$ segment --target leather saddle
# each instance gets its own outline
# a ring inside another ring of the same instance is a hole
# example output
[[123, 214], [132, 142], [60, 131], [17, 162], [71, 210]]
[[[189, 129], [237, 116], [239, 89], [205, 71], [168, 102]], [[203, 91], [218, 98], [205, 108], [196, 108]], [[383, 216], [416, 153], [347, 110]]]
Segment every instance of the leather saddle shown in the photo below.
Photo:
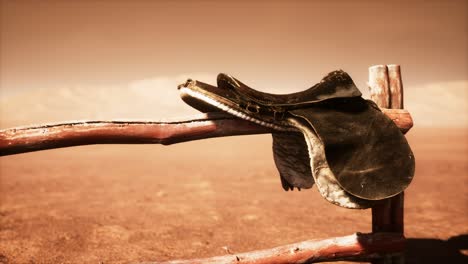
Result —
[[362, 95], [361, 93], [354, 84], [348, 74], [343, 71], [336, 71], [323, 78], [321, 82], [306, 90], [299, 92], [288, 94], [272, 94], [258, 91], [249, 87], [240, 81], [229, 75], [222, 73], [218, 75], [217, 80], [218, 87], [226, 89], [233, 89], [242, 96], [245, 101], [250, 101], [252, 105], [264, 108], [281, 108], [286, 110], [306, 107], [308, 105], [329, 99], [336, 98], [341, 98], [358, 97]]
[[203, 112], [214, 111], [224, 111], [246, 120], [275, 129], [279, 133], [273, 133], [273, 150], [275, 163], [279, 171], [282, 185], [285, 190], [311, 188], [315, 182], [321, 195], [331, 203], [348, 208], [369, 208], [376, 201], [391, 197], [400, 193], [407, 187], [413, 178], [415, 163], [413, 154], [404, 136], [392, 121], [371, 101], [362, 99], [360, 92], [348, 74], [341, 70], [331, 72], [318, 83], [310, 88], [301, 92], [280, 95], [261, 92], [251, 88], [229, 75], [219, 73], [216, 87], [202, 82], [190, 80], [179, 86], [182, 98], [186, 103]]

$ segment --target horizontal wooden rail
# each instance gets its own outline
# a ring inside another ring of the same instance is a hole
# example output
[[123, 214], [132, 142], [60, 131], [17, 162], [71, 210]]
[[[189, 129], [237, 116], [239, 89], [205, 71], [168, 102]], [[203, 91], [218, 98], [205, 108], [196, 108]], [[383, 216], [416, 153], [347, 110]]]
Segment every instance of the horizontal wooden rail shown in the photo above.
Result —
[[380, 257], [384, 254], [389, 254], [401, 252], [404, 249], [405, 239], [401, 234], [391, 233], [385, 233], [363, 234], [357, 233], [352, 235], [319, 240], [310, 240], [265, 250], [261, 250], [244, 253], [227, 255], [201, 259], [179, 260], [164, 262], [142, 262], [148, 264], [152, 263], [169, 264], [202, 264], [215, 264], [281, 264], [313, 263], [315, 262], [345, 260], [367, 260]]
[[[271, 133], [277, 131], [243, 120], [239, 119], [227, 114], [215, 112], [196, 116], [186, 120], [167, 122], [141, 121], [79, 121], [26, 127], [22, 127], [0, 130], [0, 156], [57, 148], [82, 145], [101, 144], [162, 144], [166, 145], [200, 139], [227, 136]], [[412, 125], [411, 115], [404, 110], [383, 109], [384, 113], [392, 119], [403, 132], [407, 132]]]

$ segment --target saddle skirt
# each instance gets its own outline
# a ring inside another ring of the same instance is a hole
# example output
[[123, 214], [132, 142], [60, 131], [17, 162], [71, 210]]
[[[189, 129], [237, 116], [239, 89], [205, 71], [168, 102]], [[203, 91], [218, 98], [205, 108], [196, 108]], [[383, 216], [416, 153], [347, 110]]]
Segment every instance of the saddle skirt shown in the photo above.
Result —
[[314, 86], [301, 92], [283, 95], [268, 94], [254, 90], [231, 76], [224, 74], [218, 74], [218, 86], [213, 86], [197, 81], [190, 80], [179, 86], [182, 99], [191, 106], [203, 112], [214, 111], [224, 111], [246, 120], [275, 129], [278, 133], [273, 133], [273, 151], [275, 163], [280, 175], [282, 185], [285, 190], [311, 188], [315, 182], [320, 194], [328, 201], [341, 207], [362, 209], [371, 207], [374, 202], [394, 196], [402, 192], [410, 183], [414, 174], [415, 163], [413, 154], [406, 139], [397, 126], [371, 101], [362, 99], [361, 93], [347, 73], [339, 70], [330, 73]]

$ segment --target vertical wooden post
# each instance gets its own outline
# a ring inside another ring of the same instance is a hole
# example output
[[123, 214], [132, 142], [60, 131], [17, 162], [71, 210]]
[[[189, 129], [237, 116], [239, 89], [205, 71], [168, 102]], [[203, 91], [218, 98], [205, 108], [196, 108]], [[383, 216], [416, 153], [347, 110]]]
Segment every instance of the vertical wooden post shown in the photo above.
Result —
[[381, 108], [390, 108], [390, 94], [388, 74], [388, 70], [386, 65], [377, 65], [369, 67], [369, 79], [368, 83], [370, 90], [370, 98]]
[[[400, 69], [400, 65], [377, 65], [369, 68], [369, 85], [371, 98], [380, 108], [390, 108], [403, 109], [403, 89]], [[404, 230], [403, 211], [404, 213], [404, 193], [383, 201], [372, 208], [372, 232], [394, 232], [403, 234]], [[374, 264], [400, 264], [404, 262], [403, 256], [397, 256], [395, 257], [387, 257], [371, 262]]]
[[[403, 109], [403, 86], [402, 82], [400, 66], [398, 65], [387, 65], [389, 74], [390, 103], [390, 108], [397, 109]], [[392, 231], [404, 234], [404, 192], [396, 196], [391, 198], [391, 207], [392, 227]], [[393, 257], [391, 261], [395, 264], [404, 264], [404, 258], [402, 254], [401, 256]]]
[[398, 65], [393, 64], [391, 65], [387, 65], [388, 71], [389, 88], [390, 94], [390, 106], [387, 108], [398, 109], [403, 109], [403, 88], [401, 76], [400, 66]]

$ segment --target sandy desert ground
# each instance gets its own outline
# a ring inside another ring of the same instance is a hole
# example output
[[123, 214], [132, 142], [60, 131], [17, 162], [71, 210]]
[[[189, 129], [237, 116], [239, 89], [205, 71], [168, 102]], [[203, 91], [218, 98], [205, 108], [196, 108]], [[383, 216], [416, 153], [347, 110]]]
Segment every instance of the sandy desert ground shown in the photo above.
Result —
[[[205, 140], [170, 146], [151, 145], [129, 146], [87, 146], [30, 153], [0, 158], [0, 263], [120, 263], [214, 256], [226, 253], [223, 247], [228, 247], [232, 253], [272, 247], [309, 239], [352, 234], [357, 231], [370, 232], [370, 210], [348, 210], [330, 204], [320, 197], [316, 189], [288, 192], [282, 190], [271, 152], [271, 138], [267, 135]], [[406, 235], [409, 239], [406, 255], [407, 263], [468, 263], [468, 129], [431, 129], [415, 128], [407, 134], [417, 159], [416, 177], [406, 192]]]

